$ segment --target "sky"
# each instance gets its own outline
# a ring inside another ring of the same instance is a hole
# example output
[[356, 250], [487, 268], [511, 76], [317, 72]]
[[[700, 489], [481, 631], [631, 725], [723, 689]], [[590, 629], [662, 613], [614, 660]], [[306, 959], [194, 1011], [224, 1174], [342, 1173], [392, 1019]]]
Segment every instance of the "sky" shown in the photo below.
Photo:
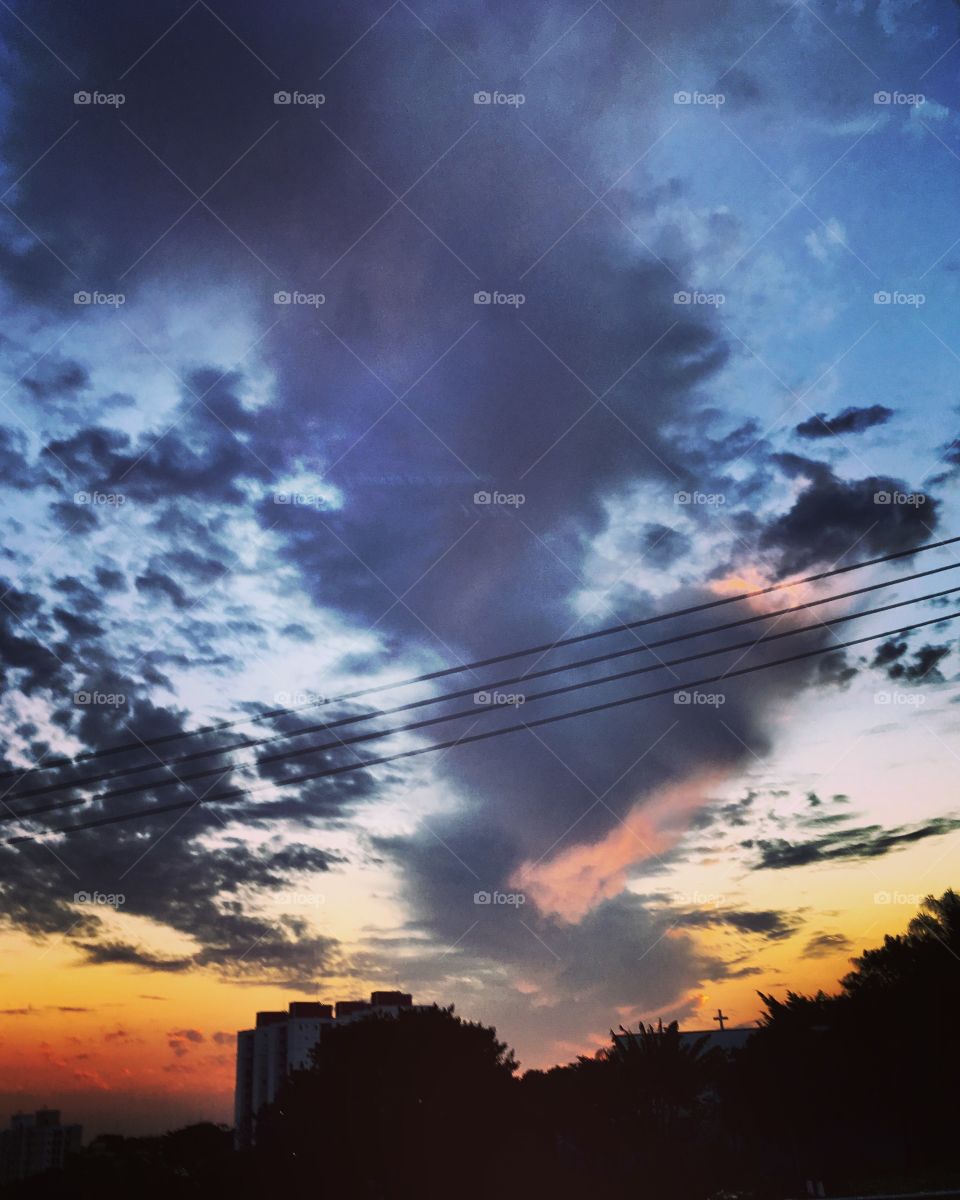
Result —
[[[953, 536], [957, 523], [957, 301], [960, 284], [960, 9], [946, 0], [529, 3], [160, 1], [77, 6], [11, 0], [0, 7], [0, 520], [2, 824], [8, 837], [138, 808], [140, 819], [0, 846], [0, 1113], [48, 1103], [94, 1132], [153, 1132], [199, 1119], [231, 1120], [235, 1031], [296, 998], [349, 999], [394, 986], [495, 1026], [527, 1069], [593, 1052], [617, 1026], [661, 1017], [708, 1029], [719, 1006], [736, 1026], [756, 1021], [762, 993], [834, 987], [854, 954], [905, 926], [921, 898], [958, 882], [956, 593], [827, 628], [822, 621], [960, 586], [950, 570], [770, 621], [785, 641], [673, 668], [641, 649], [646, 628], [520, 661], [520, 670], [630, 648], [656, 671], [537, 702], [533, 683], [494, 688], [514, 667], [489, 667], [329, 706], [343, 694], [741, 593]], [[125, 798], [88, 801], [82, 778], [460, 689], [492, 690], [496, 701], [438, 728], [266, 763], [242, 749], [199, 782], [133, 773]], [[653, 626], [665, 638], [956, 562], [950, 547]], [[821, 654], [701, 688], [687, 704], [668, 695], [538, 727], [531, 720], [795, 653]], [[72, 781], [77, 807], [25, 822], [17, 791]], [[17, 769], [132, 742], [138, 751], [18, 782]], [[518, 732], [385, 763], [364, 762], [512, 723]], [[173, 735], [290, 706], [303, 712], [177, 742]], [[756, 636], [756, 625], [663, 652], [674, 657]], [[296, 784], [296, 776], [351, 763], [357, 769]], [[920, 619], [936, 622], [904, 636], [876, 637]], [[244, 793], [194, 806], [215, 787]]]

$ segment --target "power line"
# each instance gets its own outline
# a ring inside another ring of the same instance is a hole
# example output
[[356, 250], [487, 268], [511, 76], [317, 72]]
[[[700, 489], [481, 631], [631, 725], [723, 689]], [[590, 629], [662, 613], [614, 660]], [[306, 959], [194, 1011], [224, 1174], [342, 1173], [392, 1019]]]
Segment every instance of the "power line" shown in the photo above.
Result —
[[[362, 769], [437, 750], [450, 748], [575, 717], [582, 716], [748, 674], [762, 670], [957, 619], [959, 611], [892, 630], [803, 652], [773, 661], [727, 671], [721, 674], [537, 719], [419, 748], [310, 773], [290, 779], [276, 780], [202, 797], [90, 821], [44, 832], [66, 833], [148, 815], [181, 810], [192, 806], [254, 793], [268, 787], [288, 786]], [[552, 689], [527, 698], [533, 700], [561, 694], [674, 665], [746, 647], [751, 648], [792, 634], [806, 632], [947, 593], [936, 593], [917, 601], [903, 601], [859, 614], [854, 614], [760, 639], [752, 643], [743, 643], [599, 679]], [[371, 739], [422, 728], [445, 721], [475, 715], [475, 709], [460, 712], [361, 736], [324, 746], [301, 749], [298, 753], [314, 753]], [[56, 808], [66, 808], [150, 789], [134, 786], [83, 799], [63, 801], [14, 816], [22, 820]], [[219, 772], [223, 778], [233, 767], [211, 769], [172, 782], [187, 782]], [[0, 845], [35, 840], [43, 834], [5, 838]], [[259, 760], [265, 762], [294, 756], [287, 752]]]
[[313, 772], [290, 779], [273, 781], [193, 799], [94, 819], [86, 822], [44, 831], [38, 834], [22, 835], [4, 839], [0, 845], [34, 841], [51, 834], [58, 835], [184, 809], [255, 793], [269, 787], [287, 786], [351, 772], [439, 750], [443, 750], [610, 709], [734, 678], [858, 645], [911, 632], [916, 629], [958, 619], [960, 611], [902, 627], [825, 647], [820, 647], [766, 663], [757, 664], [668, 687], [504, 727], [368, 760]]
[[[384, 709], [349, 715], [334, 721], [318, 723], [258, 738], [248, 738], [225, 746], [194, 751], [171, 759], [142, 762], [73, 780], [63, 780], [33, 788], [8, 793], [8, 801], [25, 799], [86, 786], [149, 771], [170, 770], [183, 764], [338, 728], [450, 701], [481, 691], [488, 691], [657, 649], [673, 644], [780, 617], [959, 568], [960, 561], [946, 565], [763, 613], [755, 613], [743, 618], [645, 643], [641, 641], [625, 649], [523, 673], [518, 675]], [[482, 708], [476, 715], [480, 716], [495, 710]], [[879, 607], [861, 615], [887, 610]], [[166, 781], [167, 786], [180, 781], [175, 779]], [[947, 592], [931, 594], [939, 597]], [[916, 602], [929, 598], [920, 596]]]
[[455, 666], [444, 668], [385, 684], [373, 685], [330, 698], [294, 706], [269, 710], [189, 730], [133, 741], [50, 761], [43, 765], [36, 764], [24, 770], [13, 768], [0, 773], [1, 780], [18, 774], [22, 780], [27, 775], [79, 764], [111, 755], [148, 748], [191, 737], [195, 737], [242, 725], [274, 719], [317, 707], [342, 703], [368, 695], [425, 682], [527, 656], [547, 653], [555, 649], [647, 626], [656, 623], [714, 609], [729, 604], [769, 594], [787, 588], [800, 586], [960, 542], [960, 534], [949, 538], [894, 552], [840, 567], [835, 567], [794, 580], [784, 581], [748, 591], [589, 632]]

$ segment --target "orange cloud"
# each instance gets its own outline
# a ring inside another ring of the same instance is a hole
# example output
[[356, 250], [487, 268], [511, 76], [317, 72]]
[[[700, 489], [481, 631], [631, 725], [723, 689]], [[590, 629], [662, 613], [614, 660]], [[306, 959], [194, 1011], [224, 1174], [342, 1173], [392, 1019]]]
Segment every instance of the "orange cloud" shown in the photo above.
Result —
[[[786, 586], [775, 592], [745, 600], [744, 604], [755, 612], [766, 612], [804, 603], [815, 598], [821, 585], [801, 583], [799, 578], [792, 582], [782, 580]], [[765, 573], [761, 568], [751, 565], [747, 565], [730, 571], [727, 575], [711, 581], [709, 587], [719, 596], [724, 597], [757, 591], [779, 581]], [[802, 614], [788, 619], [797, 622], [803, 619]]]
[[625, 890], [628, 869], [639, 863], [657, 858], [675, 845], [686, 831], [691, 815], [706, 802], [711, 791], [724, 776], [721, 771], [709, 771], [700, 773], [678, 784], [665, 787], [634, 805], [625, 818], [603, 838], [596, 842], [576, 844], [547, 861], [523, 864], [510, 881], [512, 886], [527, 893], [542, 913], [557, 916], [571, 923], [577, 923], [596, 906]]
[[737, 571], [732, 571], [724, 577], [713, 580], [710, 584], [711, 589], [721, 595], [752, 591], [758, 590], [769, 585], [771, 580], [762, 574], [758, 567], [749, 566]]

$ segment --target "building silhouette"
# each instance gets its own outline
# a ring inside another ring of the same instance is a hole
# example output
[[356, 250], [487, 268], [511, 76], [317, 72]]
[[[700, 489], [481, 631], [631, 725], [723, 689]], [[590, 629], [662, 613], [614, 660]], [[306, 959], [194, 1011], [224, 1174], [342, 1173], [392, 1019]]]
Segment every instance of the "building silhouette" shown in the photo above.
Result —
[[67, 1154], [79, 1149], [82, 1141], [82, 1128], [79, 1124], [61, 1125], [59, 1110], [42, 1109], [32, 1113], [16, 1113], [10, 1119], [10, 1127], [0, 1132], [0, 1183], [14, 1182], [49, 1170], [62, 1168]]
[[257, 1112], [274, 1100], [282, 1083], [292, 1071], [310, 1066], [310, 1053], [328, 1030], [339, 1025], [376, 1015], [395, 1016], [400, 1010], [412, 1007], [412, 995], [396, 991], [372, 992], [370, 1001], [358, 1000], [340, 1001], [335, 1005], [311, 1001], [290, 1002], [289, 1011], [257, 1012], [255, 1028], [237, 1032], [237, 1043], [235, 1105], [235, 1142], [238, 1149], [254, 1144]]

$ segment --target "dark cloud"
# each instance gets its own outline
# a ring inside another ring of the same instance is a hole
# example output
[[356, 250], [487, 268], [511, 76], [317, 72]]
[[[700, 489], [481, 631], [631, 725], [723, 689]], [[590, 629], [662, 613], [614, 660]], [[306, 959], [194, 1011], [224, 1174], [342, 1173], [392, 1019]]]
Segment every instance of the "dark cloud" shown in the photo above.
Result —
[[901, 659], [908, 649], [908, 643], [904, 640], [890, 639], [877, 645], [872, 664], [875, 667], [886, 668]]
[[106, 591], [123, 591], [126, 587], [126, 580], [123, 572], [114, 568], [102, 566], [96, 566], [94, 573], [98, 586]]
[[[923, 541], [916, 509], [874, 508], [871, 493], [894, 480], [841, 481], [825, 465], [786, 456], [771, 463], [762, 423], [721, 413], [709, 396], [731, 350], [717, 316], [675, 306], [673, 295], [711, 251], [732, 249], [743, 232], [737, 214], [713, 210], [695, 238], [672, 212], [689, 185], [633, 173], [601, 206], [577, 178], [612, 182], [634, 161], [663, 79], [616, 20], [598, 12], [561, 40], [575, 14], [525, 1], [478, 10], [439, 4], [424, 14], [435, 37], [402, 4], [385, 14], [370, 0], [335, 11], [298, 0], [281, 16], [249, 0], [231, 6], [228, 31], [202, 4], [187, 12], [174, 0], [139, 7], [106, 0], [93, 37], [61, 6], [31, 14], [37, 37], [12, 22], [4, 161], [17, 185], [11, 199], [50, 249], [86, 281], [130, 292], [124, 320], [131, 350], [176, 376], [174, 403], [158, 408], [155, 386], [136, 396], [138, 422], [91, 404], [85, 365], [66, 361], [33, 375], [28, 397], [83, 394], [84, 408], [52, 429], [33, 480], [50, 481], [50, 520], [90, 544], [128, 519], [146, 544], [132, 571], [106, 560], [64, 594], [57, 619], [45, 601], [14, 592], [26, 629], [0, 614], [7, 682], [53, 696], [54, 721], [89, 747], [183, 732], [188, 717], [153, 694], [189, 668], [226, 672], [249, 662], [242, 636], [267, 650], [265, 625], [249, 612], [195, 613], [191, 605], [234, 566], [237, 517], [280, 548], [274, 572], [298, 598], [380, 638], [371, 651], [345, 650], [340, 671], [475, 658], [608, 621], [714, 597], [695, 582], [653, 600], [642, 572], [605, 594], [601, 613], [572, 624], [599, 536], [611, 530], [611, 505], [641, 484], [657, 495], [705, 487], [727, 498], [724, 530], [776, 559], [779, 570]], [[852, 668], [832, 658], [730, 687], [722, 714], [655, 701], [567, 724], [451, 751], [435, 784], [454, 801], [415, 834], [372, 842], [404, 870], [403, 897], [436, 945], [458, 949], [403, 965], [436, 982], [461, 961], [502, 992], [502, 966], [537, 972], [556, 1010], [550, 1030], [533, 999], [503, 1001], [531, 1037], [577, 1036], [626, 1003], [662, 1010], [694, 983], [727, 969], [628, 896], [598, 905], [575, 927], [531, 910], [510, 926], [477, 920], [473, 891], [506, 882], [527, 860], [547, 858], [573, 825], [584, 842], [602, 839], [638, 804], [703, 773], [732, 774], [769, 750], [775, 701], [828, 678], [843, 683]], [[232, 836], [233, 821], [287, 838], [340, 820], [408, 775], [398, 771], [354, 774], [194, 809], [175, 824], [159, 814], [70, 841], [74, 869], [103, 889], [134, 859], [126, 910], [195, 939], [196, 952], [172, 957], [105, 935], [96, 917], [85, 916], [72, 934], [87, 959], [162, 973], [211, 968], [237, 982], [305, 986], [351, 967], [338, 943], [287, 912], [265, 917], [248, 892], [277, 893], [294, 875], [338, 868], [339, 857], [307, 845], [247, 844]], [[77, 918], [64, 880], [37, 845], [3, 853], [8, 918], [36, 935], [66, 931]], [[711, 78], [765, 32], [767, 17], [736, 7], [743, 19], [704, 23], [702, 7], [688, 0], [662, 9], [649, 37], [668, 59], [677, 40], [705, 55]], [[0, 225], [0, 269], [22, 303], [74, 320], [70, 270]], [[60, 67], [38, 40], [54, 46], [86, 81], [124, 79], [126, 126], [92, 109], [45, 160], [29, 170], [75, 116]], [[165, 346], [163, 312], [219, 330], [231, 303], [244, 310], [244, 344], [222, 363]], [[474, 71], [506, 76], [550, 52], [552, 71], [533, 83], [524, 123], [473, 105]], [[712, 518], [699, 510], [677, 521], [641, 512], [637, 547], [657, 567], [679, 563]], [[108, 614], [83, 591], [94, 583], [142, 611], [175, 616], [177, 639], [108, 638]], [[826, 90], [800, 62], [793, 82], [831, 120], [862, 107], [860, 87], [839, 69]], [[302, 475], [337, 487], [338, 503], [273, 504], [279, 480]], [[734, 69], [723, 83], [742, 106], [777, 103], [778, 80]], [[323, 113], [274, 106], [274, 91], [314, 78], [325, 61]], [[124, 712], [76, 712], [64, 699], [83, 682], [128, 696]], [[786, 513], [771, 523], [755, 510], [782, 482], [776, 471], [808, 479]], [[522, 509], [481, 513], [472, 498], [479, 489], [524, 493]], [[525, 292], [523, 309], [474, 304], [474, 292], [500, 286]], [[123, 514], [70, 501], [76, 490], [121, 493]], [[307, 647], [310, 623], [289, 601], [276, 624]], [[319, 310], [273, 304], [275, 291], [325, 292]], [[135, 800], [149, 808], [193, 792], [152, 783]], [[743, 932], [765, 933], [779, 937], [775, 916], [742, 914]], [[289, 783], [297, 768], [288, 762], [257, 771], [258, 781]], [[629, 231], [644, 216], [661, 222], [648, 244]], [[629, 0], [622, 19], [647, 27], [649, 15]], [[852, 11], [838, 17], [843, 36], [867, 19]], [[931, 497], [921, 516], [933, 528], [939, 513]], [[177, 178], [210, 195], [198, 205]]]
[[915, 661], [904, 669], [903, 677], [906, 682], [917, 683], [926, 680], [930, 682], [944, 682], [944, 677], [938, 668], [938, 664], [944, 660], [951, 651], [953, 647], [949, 645], [928, 645], [921, 646], [915, 653]]
[[803, 842], [791, 842], [785, 839], [767, 840], [761, 839], [743, 844], [748, 848], [756, 847], [760, 852], [753, 869], [782, 869], [808, 865], [812, 863], [841, 860], [862, 860], [880, 857], [918, 841], [951, 833], [960, 827], [960, 818], [941, 817], [911, 826], [902, 826], [888, 829], [875, 825], [825, 833], [817, 838]]
[[845, 434], [855, 434], [888, 422], [895, 411], [879, 403], [868, 407], [847, 407], [832, 418], [821, 412], [795, 426], [795, 431], [799, 436], [810, 439], [830, 438]]
[[53, 438], [44, 449], [44, 462], [52, 475], [61, 474], [70, 489], [121, 495], [127, 502], [147, 504], [190, 499], [236, 505], [246, 498], [241, 484], [245, 480], [270, 481], [274, 475], [262, 456], [272, 453], [265, 445], [256, 453], [246, 444], [257, 425], [235, 392], [241, 377], [222, 373], [213, 368], [197, 368], [185, 379], [181, 408], [164, 433], [150, 431], [136, 440], [117, 430], [96, 426], [85, 427], [65, 438]]
[[889, 679], [907, 684], [926, 682], [932, 684], [944, 682], [944, 676], [938, 666], [951, 654], [953, 646], [949, 643], [939, 645], [925, 644], [915, 649], [911, 650], [908, 639], [891, 638], [879, 644], [874, 654], [871, 666], [883, 671]]
[[688, 536], [679, 531], [660, 524], [648, 524], [643, 531], [640, 546], [640, 552], [643, 560], [660, 569], [667, 569], [691, 550], [691, 542]]
[[204, 1035], [198, 1030], [192, 1029], [183, 1029], [167, 1033], [169, 1047], [177, 1058], [185, 1056], [188, 1052], [191, 1045], [198, 1045], [205, 1041]]
[[783, 940], [793, 935], [802, 923], [796, 914], [770, 910], [752, 911], [717, 908], [697, 909], [679, 914], [676, 919], [680, 925], [692, 927], [728, 927], [739, 933], [758, 935], [772, 941]]
[[846, 650], [821, 656], [818, 661], [817, 672], [820, 682], [827, 686], [845, 687], [858, 673], [858, 668], [849, 662]]
[[853, 948], [853, 944], [844, 934], [820, 932], [812, 935], [804, 948], [803, 953], [805, 957], [812, 958], [828, 957], [838, 953], [850, 952]]
[[53, 623], [42, 598], [34, 593], [22, 591], [6, 579], [0, 582], [5, 600], [0, 609], [0, 660], [4, 679], [8, 687], [14, 685], [28, 695], [44, 690], [63, 691], [70, 676], [69, 665], [73, 655], [68, 648], [55, 644]]
[[727, 71], [716, 81], [713, 90], [724, 94], [728, 100], [746, 105], [755, 104], [761, 100], [763, 93], [758, 79], [742, 68], [736, 67]]
[[[802, 481], [801, 490], [789, 510], [769, 523], [760, 538], [761, 548], [779, 555], [778, 569], [781, 576], [807, 570], [820, 563], [834, 563], [855, 557], [874, 556], [904, 550], [930, 540], [939, 520], [940, 503], [935, 497], [922, 495], [902, 481], [878, 475], [850, 481], [839, 478], [828, 464], [793, 454], [777, 454], [772, 459], [789, 479]], [[897, 497], [919, 497], [920, 503], [896, 502]]]
[[31, 1006], [20, 1008], [0, 1009], [0, 1016], [28, 1016], [37, 1015], [47, 1012], [54, 1012], [64, 1014], [89, 1013], [97, 1010], [86, 1007], [78, 1006], [45, 1005], [37, 1007]]
[[136, 577], [135, 582], [136, 590], [153, 601], [165, 600], [171, 603], [176, 609], [188, 609], [191, 604], [190, 598], [183, 590], [171, 577], [159, 570], [152, 569]]
[[188, 958], [173, 959], [157, 956], [126, 943], [102, 941], [97, 943], [86, 944], [79, 942], [78, 947], [84, 954], [86, 962], [97, 964], [117, 964], [130, 965], [165, 973], [175, 973], [187, 970], [192, 964], [192, 960]]
[[39, 485], [42, 481], [37, 472], [29, 463], [27, 440], [22, 433], [5, 426], [0, 426], [0, 478], [5, 486], [21, 490], [29, 490]]
[[48, 359], [20, 381], [33, 397], [45, 404], [63, 397], [73, 397], [79, 391], [88, 387], [90, 382], [88, 371], [83, 365], [76, 361]]
[[707, 806], [696, 815], [692, 824], [692, 829], [706, 829], [714, 825], [721, 825], [734, 828], [742, 828], [749, 824], [758, 794], [750, 788], [741, 799], [723, 804]]
[[194, 1043], [200, 1043], [204, 1041], [204, 1036], [200, 1031], [193, 1029], [184, 1029], [169, 1032], [167, 1036], [175, 1039], [188, 1041]]

